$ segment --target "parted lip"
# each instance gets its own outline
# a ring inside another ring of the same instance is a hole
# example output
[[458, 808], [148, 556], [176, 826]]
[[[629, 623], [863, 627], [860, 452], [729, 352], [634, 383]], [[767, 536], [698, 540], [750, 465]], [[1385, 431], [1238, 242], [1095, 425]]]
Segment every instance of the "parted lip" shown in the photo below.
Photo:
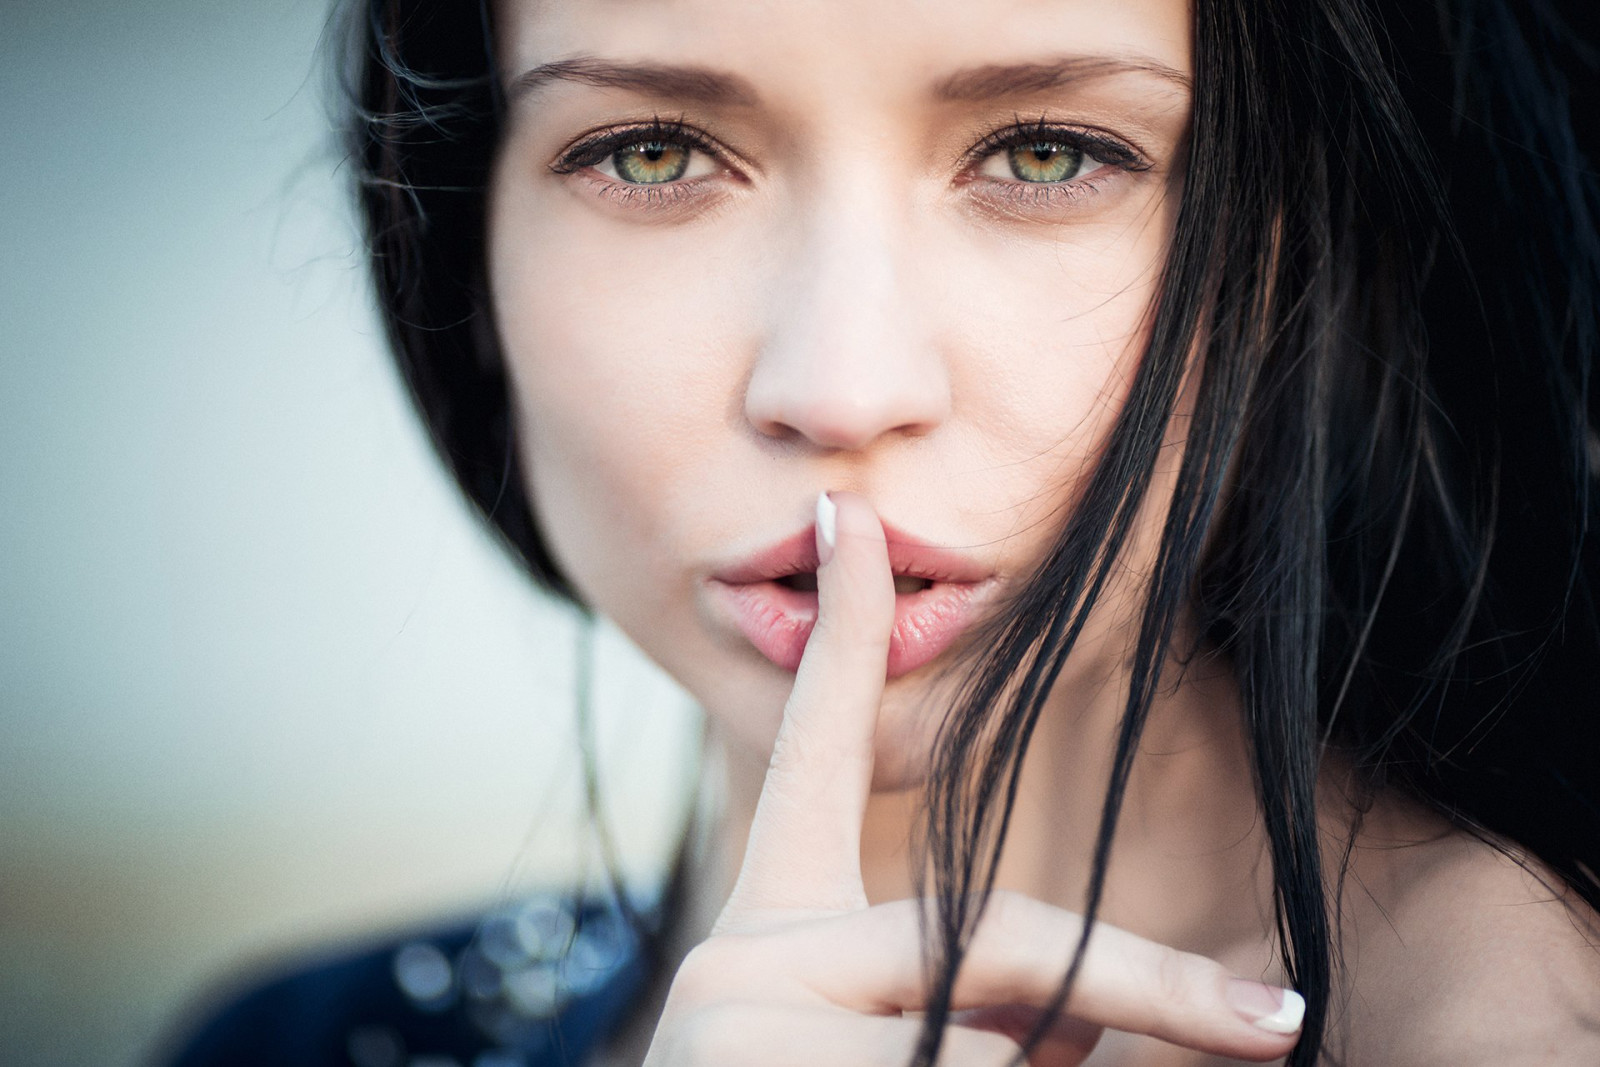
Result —
[[[992, 568], [957, 551], [937, 547], [886, 524], [884, 528], [890, 566], [894, 576], [918, 578], [937, 583], [969, 584], [981, 582], [995, 575]], [[814, 527], [808, 527], [774, 544], [713, 570], [711, 576], [716, 581], [731, 585], [742, 585], [770, 581], [796, 574], [814, 573], [818, 566]]]

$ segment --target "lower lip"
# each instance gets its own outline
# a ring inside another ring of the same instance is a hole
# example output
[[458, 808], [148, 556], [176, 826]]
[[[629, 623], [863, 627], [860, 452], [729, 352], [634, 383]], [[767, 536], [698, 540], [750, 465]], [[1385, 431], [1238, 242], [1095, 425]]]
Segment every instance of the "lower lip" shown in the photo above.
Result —
[[[974, 620], [983, 593], [993, 585], [993, 579], [972, 583], [940, 582], [917, 592], [896, 595], [895, 622], [890, 637], [886, 677], [893, 679], [928, 664], [944, 652]], [[787, 671], [796, 671], [818, 616], [818, 595], [814, 592], [802, 592], [772, 581], [733, 584], [713, 580], [710, 584], [717, 597], [731, 609], [734, 622], [753, 646], [775, 665]]]

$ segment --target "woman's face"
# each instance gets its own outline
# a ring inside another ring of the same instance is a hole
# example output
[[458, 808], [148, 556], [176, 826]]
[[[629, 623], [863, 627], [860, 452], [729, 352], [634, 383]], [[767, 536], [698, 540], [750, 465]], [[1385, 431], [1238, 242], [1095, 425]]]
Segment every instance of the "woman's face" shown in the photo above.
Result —
[[688, 688], [729, 736], [758, 752], [771, 744], [816, 601], [807, 589], [813, 501], [822, 489], [866, 495], [886, 523], [901, 594], [878, 742], [880, 784], [914, 780], [935, 724], [934, 683], [963, 648], [963, 635], [1024, 579], [1054, 538], [1123, 398], [1139, 357], [1177, 206], [1177, 164], [1189, 114], [1190, 13], [1174, 0], [503, 0], [497, 23], [511, 117], [492, 183], [490, 269], [497, 320], [515, 388], [525, 468], [545, 536], [576, 588]]

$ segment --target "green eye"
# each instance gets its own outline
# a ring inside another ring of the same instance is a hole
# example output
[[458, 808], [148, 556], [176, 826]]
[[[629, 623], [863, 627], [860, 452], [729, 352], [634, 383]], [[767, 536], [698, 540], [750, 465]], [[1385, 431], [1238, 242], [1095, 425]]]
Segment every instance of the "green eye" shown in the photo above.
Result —
[[1006, 152], [1012, 175], [1019, 180], [1034, 183], [1049, 183], [1060, 182], [1076, 176], [1084, 162], [1084, 152], [1058, 141], [1038, 141], [1012, 147]]
[[684, 175], [689, 166], [691, 150], [684, 146], [661, 141], [642, 141], [619, 148], [612, 156], [611, 161], [619, 178], [626, 182], [636, 184], [657, 184], [675, 181]]

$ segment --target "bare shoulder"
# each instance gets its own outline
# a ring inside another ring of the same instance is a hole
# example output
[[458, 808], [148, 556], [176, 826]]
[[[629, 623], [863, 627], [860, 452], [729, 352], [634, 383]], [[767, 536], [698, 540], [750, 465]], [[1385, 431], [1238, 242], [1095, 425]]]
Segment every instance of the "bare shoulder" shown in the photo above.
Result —
[[1344, 1015], [1348, 1064], [1493, 1064], [1600, 1065], [1600, 919], [1567, 885], [1531, 857], [1501, 849], [1414, 811], [1388, 812], [1360, 835], [1344, 892], [1344, 946], [1349, 986]]

